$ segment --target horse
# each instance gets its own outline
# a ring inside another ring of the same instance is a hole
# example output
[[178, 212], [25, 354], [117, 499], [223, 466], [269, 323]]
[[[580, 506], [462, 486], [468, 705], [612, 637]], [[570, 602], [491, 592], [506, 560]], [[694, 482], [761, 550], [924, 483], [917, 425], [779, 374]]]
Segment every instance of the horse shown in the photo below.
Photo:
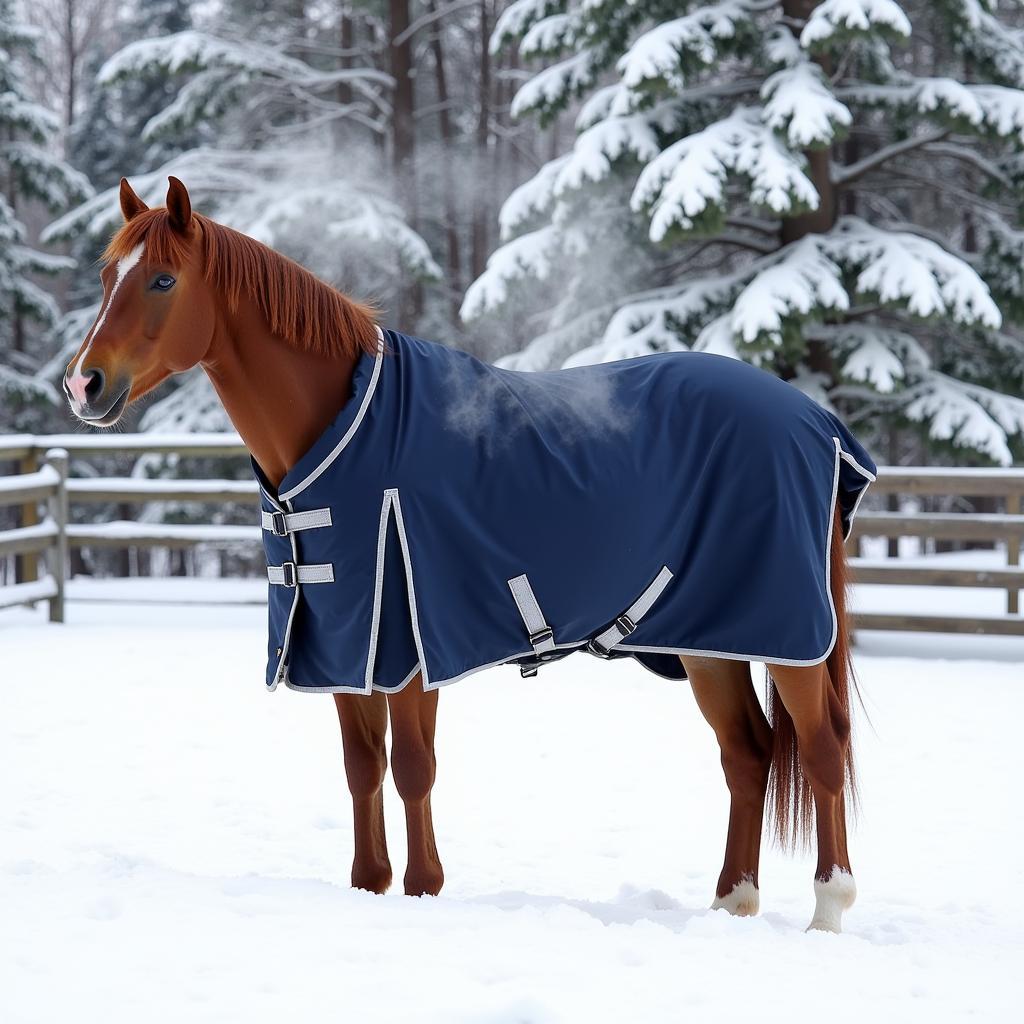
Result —
[[[271, 494], [338, 416], [361, 361], [380, 354], [382, 336], [372, 308], [350, 299], [276, 251], [193, 210], [185, 184], [171, 176], [164, 207], [149, 208], [122, 178], [119, 201], [125, 222], [107, 245], [101, 276], [103, 297], [97, 318], [66, 371], [62, 384], [74, 415], [88, 425], [113, 426], [128, 407], [173, 375], [202, 366]], [[855, 692], [846, 609], [847, 572], [841, 509], [834, 503], [825, 510], [827, 593], [834, 621], [832, 644], [814, 663], [767, 660], [769, 684], [764, 711], [753, 686], [749, 659], [711, 652], [678, 655], [700, 711], [717, 737], [730, 803], [725, 855], [712, 906], [742, 917], [759, 910], [759, 859], [766, 806], [778, 841], [787, 849], [816, 835], [815, 908], [809, 929], [837, 932], [856, 894], [847, 845], [847, 808], [857, 797], [851, 734], [852, 696]], [[389, 717], [392, 731], [391, 770], [407, 816], [408, 852], [403, 891], [411, 896], [438, 895], [445, 879], [432, 828], [431, 797], [436, 771], [434, 737], [439, 691], [422, 685], [422, 665], [406, 684], [392, 691], [334, 692], [353, 813], [354, 843], [351, 885], [384, 894], [393, 879], [385, 832], [381, 789], [387, 766], [385, 733]], [[275, 502], [264, 517], [288, 512]], [[687, 354], [650, 356], [659, 360], [685, 359]], [[781, 389], [790, 387], [749, 367]]]

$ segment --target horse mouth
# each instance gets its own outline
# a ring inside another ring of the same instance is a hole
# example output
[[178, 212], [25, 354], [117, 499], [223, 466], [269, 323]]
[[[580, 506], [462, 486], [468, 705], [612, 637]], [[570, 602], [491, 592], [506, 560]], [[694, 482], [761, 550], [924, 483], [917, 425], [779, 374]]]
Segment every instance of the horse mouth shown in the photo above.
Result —
[[98, 416], [80, 415], [80, 419], [93, 426], [106, 427], [114, 425], [119, 419], [127, 405], [132, 385], [127, 384], [106, 412]]

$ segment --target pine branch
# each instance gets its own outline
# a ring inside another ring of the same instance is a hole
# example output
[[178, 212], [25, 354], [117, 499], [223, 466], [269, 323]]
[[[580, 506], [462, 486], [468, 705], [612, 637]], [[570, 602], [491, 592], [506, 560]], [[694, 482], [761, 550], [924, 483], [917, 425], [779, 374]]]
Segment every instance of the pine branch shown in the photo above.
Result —
[[767, 255], [778, 251], [777, 241], [762, 240], [753, 236], [721, 231], [712, 241], [716, 243], [730, 245], [760, 254]]
[[949, 135], [948, 129], [922, 136], [917, 136], [894, 143], [881, 149], [861, 160], [849, 165], [833, 166], [831, 178], [834, 185], [841, 187], [858, 180], [895, 157], [900, 156], [919, 148], [937, 143]]
[[772, 236], [777, 236], [780, 226], [780, 222], [746, 215], [733, 214], [726, 218], [726, 226], [756, 231]]
[[928, 144], [928, 152], [967, 162], [1007, 188], [1014, 188], [1014, 183], [997, 166], [970, 148], [952, 142]]
[[878, 225], [882, 230], [907, 233], [929, 239], [949, 254], [970, 265], [976, 265], [980, 260], [982, 254], [965, 252], [951, 245], [948, 234], [929, 229], [916, 222], [895, 220], [884, 222]]
[[391, 41], [391, 46], [399, 46], [429, 24], [447, 17], [461, 9], [478, 4], [479, 0], [453, 0], [453, 2], [440, 9], [430, 10], [414, 21], [402, 32]]

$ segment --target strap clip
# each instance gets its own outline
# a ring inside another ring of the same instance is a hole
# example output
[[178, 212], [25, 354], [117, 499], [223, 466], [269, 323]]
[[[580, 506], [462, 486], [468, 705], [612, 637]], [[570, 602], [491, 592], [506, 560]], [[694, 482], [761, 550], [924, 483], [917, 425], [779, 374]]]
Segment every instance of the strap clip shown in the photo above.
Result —
[[[285, 513], [279, 511], [275, 511], [270, 514], [271, 531], [274, 536], [279, 537], [284, 537], [288, 535], [287, 522]], [[295, 563], [285, 563], [289, 565]]]
[[[599, 637], [591, 639], [587, 645], [588, 652], [594, 655], [607, 660], [612, 658], [611, 647], [620, 642], [636, 630], [636, 624], [627, 613], [623, 613], [615, 619], [611, 627]], [[609, 638], [607, 634], [617, 630], [618, 635], [610, 646], [605, 646]]]
[[543, 628], [534, 632], [529, 635], [529, 641], [532, 647], [536, 650], [543, 647], [547, 642], [553, 642], [553, 629], [549, 626], [545, 625]]
[[282, 583], [285, 587], [294, 588], [297, 586], [297, 567], [295, 562], [291, 561], [285, 561], [281, 566], [283, 577]]
[[672, 572], [665, 565], [655, 578], [637, 599], [602, 632], [588, 641], [587, 646], [588, 652], [605, 660], [614, 657], [613, 648], [636, 630], [638, 621], [646, 615], [673, 578]]

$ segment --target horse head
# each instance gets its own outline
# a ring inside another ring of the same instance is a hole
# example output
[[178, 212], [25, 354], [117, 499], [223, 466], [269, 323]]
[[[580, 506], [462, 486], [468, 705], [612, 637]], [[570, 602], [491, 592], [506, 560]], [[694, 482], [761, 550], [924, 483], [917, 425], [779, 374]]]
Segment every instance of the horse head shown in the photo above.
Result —
[[99, 314], [66, 371], [63, 383], [73, 414], [88, 424], [107, 427], [117, 422], [128, 405], [156, 387], [171, 374], [188, 370], [202, 359], [210, 347], [216, 322], [216, 300], [204, 270], [200, 240], [202, 229], [199, 218], [193, 215], [187, 189], [179, 179], [170, 177], [165, 207], [150, 209], [135, 193], [125, 178], [120, 181], [120, 203], [125, 222], [106, 248], [101, 276], [104, 292]]

